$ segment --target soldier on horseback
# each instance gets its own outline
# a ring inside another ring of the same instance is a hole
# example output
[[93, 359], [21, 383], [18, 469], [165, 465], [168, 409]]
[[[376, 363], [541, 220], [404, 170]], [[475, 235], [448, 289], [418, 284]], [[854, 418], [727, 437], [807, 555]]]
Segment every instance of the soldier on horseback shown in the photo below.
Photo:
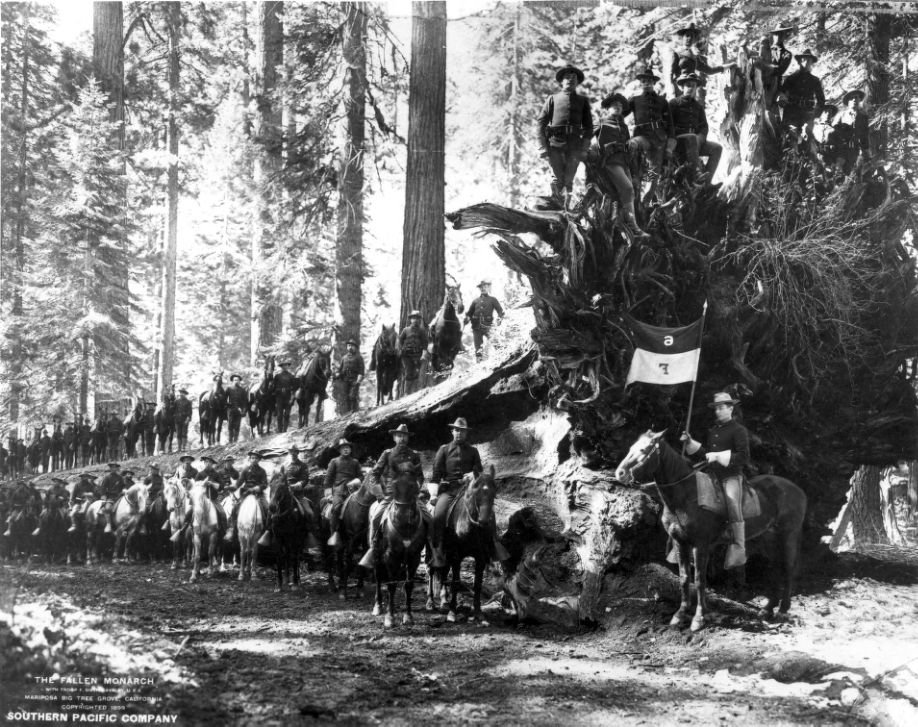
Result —
[[358, 353], [358, 342], [352, 338], [346, 341], [346, 352], [340, 362], [334, 378], [342, 382], [343, 390], [343, 413], [355, 412], [359, 407], [359, 389], [365, 374], [365, 366], [363, 357]]
[[428, 333], [419, 310], [412, 310], [408, 317], [408, 324], [399, 334], [397, 342], [397, 351], [401, 364], [401, 372], [403, 379], [401, 395], [412, 393], [417, 390], [420, 376], [421, 361], [424, 351], [428, 345]]
[[278, 432], [285, 432], [288, 428], [293, 395], [298, 387], [298, 378], [289, 371], [290, 361], [282, 359], [278, 364], [282, 370], [274, 375], [273, 382]]
[[175, 402], [175, 422], [176, 434], [178, 442], [178, 451], [184, 451], [187, 446], [187, 438], [188, 428], [192, 415], [192, 406], [191, 402], [187, 397], [188, 391], [182, 387], [178, 392], [179, 395]]
[[740, 403], [727, 392], [717, 392], [709, 406], [714, 410], [716, 424], [709, 430], [705, 447], [685, 431], [680, 438], [686, 443], [686, 453], [704, 458], [711, 466], [711, 471], [722, 483], [726, 497], [728, 516], [733, 539], [727, 553], [725, 567], [730, 568], [741, 566], [746, 562], [745, 543], [745, 525], [742, 512], [743, 486], [743, 467], [749, 463], [749, 434], [745, 427], [733, 418], [734, 405]]
[[411, 434], [406, 425], [402, 424], [395, 429], [389, 431], [395, 442], [395, 446], [384, 451], [373, 468], [372, 473], [374, 485], [382, 492], [382, 501], [374, 504], [370, 513], [370, 521], [368, 545], [369, 549], [361, 560], [360, 565], [372, 568], [375, 562], [375, 548], [382, 518], [392, 500], [391, 482], [400, 471], [414, 472], [419, 486], [423, 481], [423, 474], [419, 453], [408, 446], [408, 440]]
[[100, 482], [101, 497], [105, 502], [104, 506], [108, 508], [108, 523], [105, 529], [105, 533], [111, 533], [115, 531], [115, 504], [122, 494], [125, 487], [123, 478], [120, 472], [120, 464], [116, 462], [108, 463], [109, 471]]
[[497, 299], [490, 294], [492, 283], [488, 280], [482, 280], [477, 286], [481, 292], [480, 296], [472, 301], [466, 314], [464, 323], [471, 322], [474, 342], [476, 359], [480, 361], [483, 357], [482, 348], [485, 337], [490, 339], [494, 313], [498, 315], [497, 326], [503, 321], [504, 311]]
[[[220, 503], [220, 493], [223, 487], [222, 477], [216, 468], [216, 462], [211, 456], [202, 456], [201, 459], [206, 465], [195, 475], [194, 480], [205, 482], [207, 496], [215, 504], [215, 510], [218, 521], [218, 530], [225, 530], [227, 526], [227, 520], [226, 515]], [[190, 507], [186, 513], [182, 527], [169, 538], [173, 542], [179, 542], [184, 534], [185, 529], [192, 525], [193, 512]]]
[[198, 476], [198, 471], [195, 467], [191, 466], [195, 459], [194, 455], [187, 454], [180, 457], [180, 464], [179, 468], [176, 472], [176, 476], [182, 479], [194, 480]]
[[245, 414], [248, 408], [249, 394], [248, 390], [241, 385], [242, 377], [238, 374], [233, 373], [230, 378], [231, 380], [231, 385], [227, 390], [227, 412], [228, 434], [229, 444], [238, 441], [241, 421]]
[[297, 445], [291, 445], [288, 450], [290, 457], [290, 462], [282, 466], [280, 472], [282, 480], [290, 487], [294, 494], [298, 499], [305, 496], [309, 483], [309, 472], [308, 465], [303, 461], [299, 459], [300, 450]]
[[[81, 511], [85, 513], [90, 504], [97, 498], [94, 481], [96, 477], [90, 473], [84, 472], [79, 473], [79, 479], [74, 485], [70, 495], [69, 504], [71, 508], [78, 503], [82, 503], [81, 507]], [[74, 522], [69, 529], [69, 532], [76, 532], [78, 525]]]
[[332, 536], [328, 539], [328, 546], [336, 547], [340, 542], [338, 531], [343, 505], [350, 493], [349, 482], [362, 479], [362, 474], [360, 462], [352, 456], [352, 445], [347, 439], [341, 438], [338, 443], [339, 455], [331, 460], [326, 471], [325, 488], [331, 490], [331, 505], [329, 519], [329, 528]]
[[237, 483], [238, 498], [235, 503], [231, 514], [229, 526], [224, 537], [225, 541], [232, 542], [236, 534], [236, 528], [240, 504], [248, 494], [255, 494], [262, 511], [263, 521], [267, 522], [268, 504], [265, 494], [268, 485], [267, 472], [260, 466], [261, 454], [257, 450], [253, 450], [248, 453], [249, 459], [248, 463], [240, 472]]
[[26, 516], [26, 511], [29, 506], [32, 499], [32, 494], [25, 480], [20, 479], [15, 484], [9, 496], [10, 514], [7, 520], [7, 528], [3, 535], [5, 537], [12, 536], [13, 524], [14, 519], [21, 518]]
[[223, 457], [220, 465], [216, 472], [216, 479], [220, 482], [222, 489], [228, 489], [239, 477], [239, 473], [233, 465], [235, 460], [232, 455], [227, 455]]

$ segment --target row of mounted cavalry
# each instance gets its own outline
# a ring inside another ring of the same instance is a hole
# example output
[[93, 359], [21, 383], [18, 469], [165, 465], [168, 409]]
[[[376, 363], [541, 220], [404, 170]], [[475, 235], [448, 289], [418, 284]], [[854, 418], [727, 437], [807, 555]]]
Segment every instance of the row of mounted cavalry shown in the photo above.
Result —
[[[330, 504], [319, 486], [290, 487], [277, 471], [269, 482], [269, 510], [265, 518], [254, 495], [245, 496], [239, 507], [235, 542], [225, 546], [215, 508], [222, 507], [228, 516], [238, 493], [231, 493], [216, 503], [207, 496], [207, 481], [167, 480], [163, 493], [149, 502], [144, 484], [131, 487], [136, 510], [124, 496], [115, 503], [114, 555], [137, 559], [171, 557], [173, 569], [191, 564], [191, 581], [196, 580], [203, 564], [211, 575], [231, 562], [238, 562], [240, 580], [250, 578], [264, 531], [272, 534], [268, 555], [274, 560], [277, 591], [286, 583], [299, 586], [301, 559], [309, 561], [318, 548], [330, 587], [345, 599], [349, 580], [355, 574], [360, 588], [365, 574], [357, 562], [366, 549], [370, 507], [382, 496], [371, 476], [353, 481], [338, 524], [338, 546], [330, 546]], [[391, 482], [393, 497], [382, 526], [373, 568], [376, 584], [375, 615], [383, 609], [382, 586], [389, 590], [385, 626], [393, 625], [396, 588], [402, 584], [407, 598], [403, 623], [412, 622], [411, 597], [417, 569], [425, 556], [428, 564], [428, 609], [447, 603], [447, 578], [452, 571], [447, 620], [455, 620], [460, 567], [466, 557], [474, 560], [473, 614], [480, 617], [483, 573], [493, 554], [497, 481], [493, 465], [476, 477], [469, 475], [448, 516], [444, 540], [445, 569], [430, 566], [429, 527], [425, 492], [414, 477], [403, 472]], [[681, 628], [690, 613], [692, 566], [697, 597], [691, 630], [703, 629], [709, 611], [706, 592], [708, 568], [714, 548], [725, 539], [726, 510], [708, 507], [700, 498], [696, 470], [667, 443], [662, 433], [647, 432], [638, 438], [614, 472], [619, 482], [653, 491], [663, 504], [662, 523], [673, 544], [672, 559], [678, 562], [682, 593], [681, 603], [670, 623]], [[807, 503], [806, 495], [791, 481], [772, 475], [761, 475], [748, 481], [760, 504], [757, 512], [747, 519], [749, 553], [761, 555], [771, 566], [771, 579], [761, 617], [789, 611]], [[100, 564], [106, 544], [105, 526], [109, 519], [101, 502], [71, 506], [49, 500], [41, 511], [34, 502], [18, 513], [2, 512], [5, 521], [9, 517], [11, 535], [2, 541], [8, 559], [42, 551], [50, 563], [65, 559], [70, 563]], [[192, 524], [186, 536], [170, 541], [171, 534], [180, 531], [189, 511]]]

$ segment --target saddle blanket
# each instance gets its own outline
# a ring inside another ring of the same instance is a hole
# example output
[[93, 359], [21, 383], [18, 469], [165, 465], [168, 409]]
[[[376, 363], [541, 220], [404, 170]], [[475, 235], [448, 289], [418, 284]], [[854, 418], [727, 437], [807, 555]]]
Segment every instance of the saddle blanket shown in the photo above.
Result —
[[[699, 507], [719, 515], [727, 516], [723, 486], [706, 473], [700, 471], [695, 473], [697, 492], [697, 498]], [[742, 512], [744, 521], [761, 515], [761, 507], [758, 492], [744, 481], [743, 490]]]

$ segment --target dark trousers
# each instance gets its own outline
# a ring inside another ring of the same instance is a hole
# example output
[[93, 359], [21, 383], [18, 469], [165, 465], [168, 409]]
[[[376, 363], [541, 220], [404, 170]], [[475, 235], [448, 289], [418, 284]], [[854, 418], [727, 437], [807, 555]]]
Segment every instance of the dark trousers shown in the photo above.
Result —
[[285, 432], [289, 426], [290, 412], [291, 409], [290, 392], [277, 392], [275, 397], [276, 405], [275, 413], [278, 432]]
[[663, 163], [664, 151], [666, 147], [666, 140], [642, 135], [637, 135], [632, 140], [635, 145], [642, 149], [647, 160], [647, 168], [654, 173], [659, 174], [662, 168]]
[[432, 546], [440, 548], [443, 544], [443, 536], [445, 531], [447, 518], [449, 509], [455, 498], [459, 488], [459, 483], [442, 483], [438, 492], [433, 518], [432, 539]]
[[189, 424], [189, 420], [176, 420], [176, 435], [178, 442], [178, 447], [180, 451], [184, 451], [187, 438], [188, 428]]
[[476, 358], [481, 358], [481, 350], [485, 338], [490, 339], [491, 330], [492, 326], [473, 326], [472, 331], [475, 350]]
[[[578, 168], [585, 157], [585, 153], [578, 148], [573, 150], [568, 147], [555, 147], [549, 146], [549, 153], [548, 160], [553, 176], [552, 183], [558, 187], [571, 191]], [[568, 141], [569, 145], [573, 143]]]
[[243, 412], [239, 407], [233, 406], [227, 408], [227, 418], [228, 440], [231, 443], [236, 442], [238, 440]]
[[704, 169], [705, 173], [713, 175], [717, 168], [722, 154], [722, 148], [719, 144], [705, 140], [701, 141], [699, 134], [687, 133], [677, 136], [676, 152], [680, 158], [688, 161], [697, 169], [701, 156], [706, 156], [708, 160]]
[[330, 533], [335, 533], [339, 527], [343, 505], [349, 495], [349, 491], [346, 482], [333, 488], [329, 520]]

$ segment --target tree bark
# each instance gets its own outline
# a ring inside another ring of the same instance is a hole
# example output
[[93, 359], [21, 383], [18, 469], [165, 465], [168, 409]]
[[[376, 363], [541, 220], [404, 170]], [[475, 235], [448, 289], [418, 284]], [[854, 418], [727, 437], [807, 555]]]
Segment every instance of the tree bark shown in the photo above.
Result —
[[276, 201], [273, 191], [276, 187], [276, 176], [282, 166], [282, 146], [283, 104], [274, 98], [278, 80], [278, 68], [283, 66], [283, 2], [265, 2], [258, 5], [259, 22], [256, 43], [256, 96], [257, 110], [255, 135], [260, 145], [255, 161], [254, 177], [258, 192], [258, 207], [251, 250], [254, 279], [252, 297], [252, 332], [250, 362], [253, 366], [257, 361], [259, 349], [274, 345], [282, 329], [283, 313], [279, 300], [264, 276], [254, 272], [260, 267], [264, 267], [264, 258], [270, 251], [274, 225], [273, 212]]
[[339, 175], [339, 199], [337, 212], [336, 285], [339, 314], [338, 349], [339, 357], [344, 351], [344, 342], [351, 338], [359, 342], [361, 330], [361, 287], [364, 273], [363, 254], [363, 235], [364, 207], [363, 200], [365, 144], [366, 46], [367, 19], [365, 2], [344, 3], [345, 16], [343, 48], [347, 89], [344, 104], [346, 118], [345, 140]]
[[173, 379], [175, 320], [178, 201], [178, 172], [179, 132], [177, 114], [180, 89], [180, 53], [179, 38], [181, 22], [180, 2], [168, 2], [166, 11], [169, 48], [168, 73], [168, 105], [167, 138], [168, 161], [167, 176], [166, 224], [162, 266], [159, 373], [157, 379], [156, 400], [161, 401], [168, 392]]
[[851, 500], [852, 521], [855, 545], [872, 544], [884, 544], [888, 542], [884, 526], [881, 510], [880, 487], [880, 468], [876, 465], [862, 465], [857, 471], [852, 479]]
[[446, 3], [439, 1], [413, 2], [412, 41], [409, 92], [409, 123], [405, 210], [404, 214], [401, 307], [401, 326], [406, 325], [408, 313], [417, 308], [427, 321], [439, 306], [445, 285], [444, 204], [445, 93], [446, 81]]
[[[887, 104], [890, 98], [889, 90], [890, 82], [890, 41], [894, 16], [887, 14], [880, 14], [869, 18], [868, 23], [868, 40], [869, 56], [867, 65], [868, 85], [869, 92], [868, 99], [870, 103], [874, 108]], [[882, 123], [874, 134], [875, 147], [881, 158], [886, 156], [888, 142], [888, 130], [886, 124]]]

